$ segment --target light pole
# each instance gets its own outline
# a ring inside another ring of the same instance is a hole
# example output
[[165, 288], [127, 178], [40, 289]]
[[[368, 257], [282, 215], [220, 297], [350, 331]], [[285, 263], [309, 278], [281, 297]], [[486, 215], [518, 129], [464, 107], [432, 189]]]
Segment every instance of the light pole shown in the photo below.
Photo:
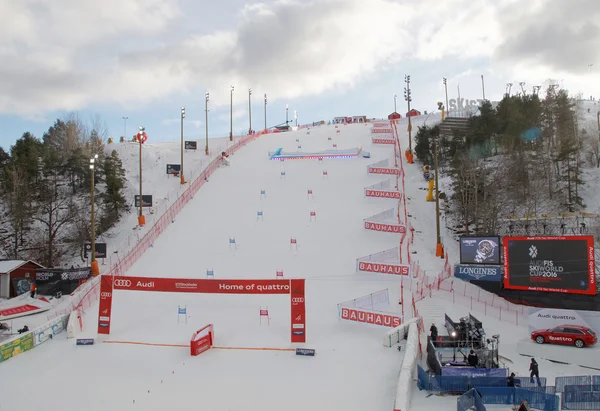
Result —
[[94, 171], [95, 167], [95, 162], [98, 158], [98, 154], [95, 154], [93, 158], [90, 159], [90, 165], [89, 165], [91, 176], [91, 262], [90, 266], [91, 266], [92, 275], [95, 276], [99, 275], [99, 270], [98, 263], [95, 257], [95, 196], [95, 175]]
[[484, 76], [482, 75], [481, 74], [482, 90], [483, 99], [484, 101], [486, 100], [485, 95], [485, 89]]
[[205, 92], [205, 126], [206, 124], [205, 133], [206, 142], [205, 149], [205, 155], [209, 155], [208, 133], [208, 108], [209, 96], [209, 92]]
[[267, 127], [267, 95], [265, 92], [264, 97], [264, 130], [266, 133]]
[[436, 256], [444, 259], [444, 249], [441, 240], [440, 218], [439, 201], [439, 196], [438, 173], [438, 145], [436, 140], [433, 147], [434, 149], [434, 156], [435, 190], [436, 212]]
[[142, 144], [147, 140], [147, 135], [143, 126], [139, 126], [139, 131], [137, 137], [139, 144], [139, 172], [140, 176], [139, 185], [139, 205], [138, 226], [145, 226], [145, 218], [143, 214], [143, 188], [142, 184], [143, 180], [142, 175]]
[[234, 86], [232, 85], [230, 89], [230, 137], [230, 141], [233, 141], [233, 130], [232, 126], [233, 108], [233, 98]]
[[394, 99], [394, 113], [397, 113], [397, 96], [395, 93], [393, 97]]
[[122, 118], [124, 121], [124, 138], [126, 142], [127, 140], [127, 123], [128, 117], [124, 117], [126, 116], [122, 117]]
[[295, 124], [296, 128], [298, 125], [298, 115], [296, 110], [294, 110], [294, 114]]
[[447, 84], [447, 78], [443, 78], [443, 82], [445, 90], [446, 110], [446, 116], [448, 115], [449, 111], [448, 95]]
[[247, 134], [251, 135], [252, 133], [252, 112], [251, 99], [252, 91], [250, 87], [249, 90], [249, 133]]
[[180, 177], [180, 181], [182, 185], [185, 184], [184, 171], [184, 125], [185, 111], [185, 107], [182, 107], [181, 110], [181, 156]]
[[[404, 90], [404, 97], [407, 102], [408, 106], [408, 129], [409, 141], [408, 150], [409, 154], [412, 154], [412, 135], [411, 112], [411, 108], [410, 104], [412, 100], [412, 97], [410, 87], [410, 75], [405, 75], [405, 80], [406, 86]], [[408, 163], [412, 163], [412, 159], [410, 159]]]
[[289, 110], [287, 103], [286, 105], [286, 124], [287, 126], [289, 122], [288, 118], [288, 114]]

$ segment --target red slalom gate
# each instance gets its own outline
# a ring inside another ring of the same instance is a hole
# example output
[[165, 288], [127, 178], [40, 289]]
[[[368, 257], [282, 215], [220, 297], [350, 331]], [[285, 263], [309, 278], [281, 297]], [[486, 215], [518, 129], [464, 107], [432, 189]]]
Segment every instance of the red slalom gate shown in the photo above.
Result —
[[291, 343], [306, 343], [305, 283], [305, 279], [293, 279], [285, 280], [277, 279], [243, 280], [188, 279], [140, 277], [101, 275], [100, 298], [98, 324], [98, 334], [110, 334], [113, 292], [117, 290], [124, 291], [179, 292], [184, 293], [235, 294], [251, 294], [255, 295], [286, 294], [290, 295], [291, 313], [290, 321], [291, 329]]

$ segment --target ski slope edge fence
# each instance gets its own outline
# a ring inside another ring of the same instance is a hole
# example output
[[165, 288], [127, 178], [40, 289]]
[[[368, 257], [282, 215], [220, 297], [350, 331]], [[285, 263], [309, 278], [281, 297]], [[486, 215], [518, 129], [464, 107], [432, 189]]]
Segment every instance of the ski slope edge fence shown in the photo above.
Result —
[[[26, 334], [21, 334], [17, 337], [8, 340], [0, 346], [0, 350], [3, 354], [0, 358], [1, 362], [21, 353], [28, 351], [49, 340], [54, 336], [68, 328], [68, 337], [75, 337], [78, 331], [82, 330], [83, 326], [81, 319], [85, 309], [90, 307], [99, 297], [99, 286], [102, 275], [116, 276], [125, 274], [130, 267], [139, 259], [165, 229], [171, 224], [182, 209], [194, 196], [219, 166], [219, 157], [212, 160], [209, 164], [194, 180], [172, 205], [155, 221], [153, 225], [129, 252], [126, 256], [110, 268], [108, 272], [93, 278], [80, 286], [72, 295], [67, 308], [56, 309], [50, 317], [49, 321]], [[225, 150], [230, 155], [262, 135], [270, 132], [267, 131], [245, 136]]]

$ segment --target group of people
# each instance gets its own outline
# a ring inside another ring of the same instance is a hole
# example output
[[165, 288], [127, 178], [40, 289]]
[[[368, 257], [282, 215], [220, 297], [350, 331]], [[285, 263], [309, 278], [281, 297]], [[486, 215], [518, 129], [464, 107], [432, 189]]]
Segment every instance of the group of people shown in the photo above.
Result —
[[[530, 374], [530, 382], [534, 384], [534, 376], [536, 379], [537, 385], [541, 387], [541, 383], [539, 375], [539, 366], [535, 358], [532, 358], [530, 364], [529, 368]], [[478, 357], [474, 350], [470, 350], [467, 360], [468, 365], [472, 367], [477, 367], [478, 361]], [[508, 387], [519, 387], [520, 385], [519, 380], [515, 380], [515, 373], [510, 373], [512, 374], [508, 377], [507, 384]], [[430, 336], [431, 340], [435, 342], [438, 338], [438, 330], [435, 324], [436, 323], [432, 323], [430, 330]]]

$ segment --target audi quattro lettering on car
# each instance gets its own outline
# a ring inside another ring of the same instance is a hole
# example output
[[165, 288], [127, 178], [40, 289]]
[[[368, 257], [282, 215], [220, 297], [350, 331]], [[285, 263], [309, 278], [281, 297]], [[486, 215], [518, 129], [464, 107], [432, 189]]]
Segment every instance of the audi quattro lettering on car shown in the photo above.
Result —
[[576, 325], [562, 325], [551, 329], [541, 330], [537, 330], [531, 333], [531, 339], [540, 344], [549, 343], [567, 345], [573, 345], [579, 348], [583, 348], [584, 346], [593, 345], [597, 342], [597, 337], [595, 332], [587, 327]]

